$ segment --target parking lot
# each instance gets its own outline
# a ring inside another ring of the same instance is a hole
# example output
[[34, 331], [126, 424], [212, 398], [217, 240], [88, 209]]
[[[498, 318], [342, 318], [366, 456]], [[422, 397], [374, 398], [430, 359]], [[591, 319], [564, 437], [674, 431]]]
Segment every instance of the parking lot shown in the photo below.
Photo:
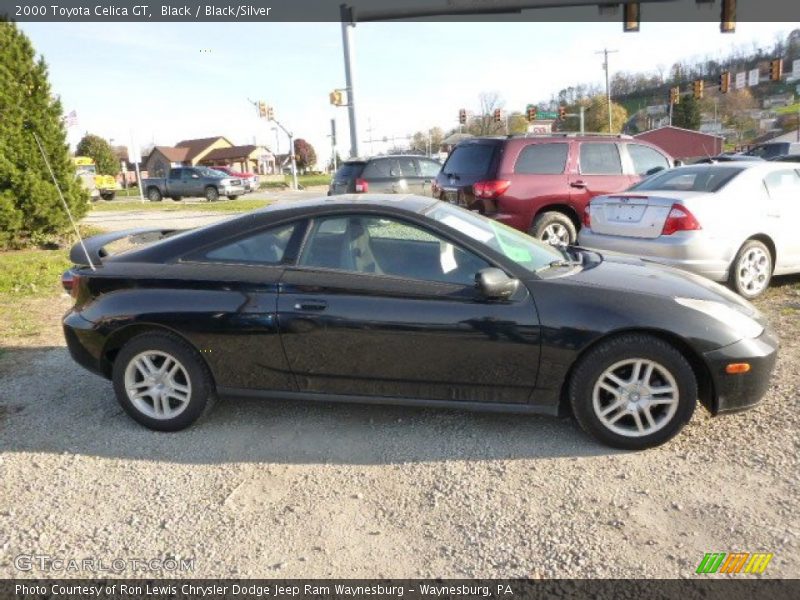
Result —
[[[800, 278], [779, 278], [757, 305], [767, 313], [783, 344], [777, 369], [765, 401], [753, 411], [711, 420], [701, 407], [683, 433], [668, 445], [637, 454], [610, 450], [588, 439], [571, 420], [407, 408], [258, 401], [221, 401], [209, 416], [187, 431], [171, 434], [151, 432], [130, 420], [115, 401], [110, 383], [78, 368], [67, 354], [58, 323], [69, 297], [36, 310], [47, 326], [25, 346], [13, 346], [0, 357], [0, 577], [81, 576], [80, 572], [19, 571], [14, 565], [19, 554], [82, 558], [194, 558], [195, 577], [678, 577], [691, 575], [706, 552], [771, 552], [775, 555], [763, 577], [800, 577], [800, 472], [797, 457], [800, 446]], [[126, 570], [119, 575], [145, 577], [149, 573]], [[126, 227], [142, 216], [129, 216]]]

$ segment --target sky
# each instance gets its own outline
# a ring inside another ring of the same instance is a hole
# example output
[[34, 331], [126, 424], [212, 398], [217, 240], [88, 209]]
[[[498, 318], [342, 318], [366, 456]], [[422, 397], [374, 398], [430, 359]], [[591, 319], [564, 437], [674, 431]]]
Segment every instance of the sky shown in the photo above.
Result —
[[[330, 156], [330, 119], [336, 118], [339, 154], [347, 156], [349, 148], [347, 109], [330, 106], [328, 92], [345, 86], [340, 24], [336, 23], [23, 23], [19, 24], [48, 63], [53, 92], [60, 95], [66, 113], [76, 110], [79, 123], [68, 132], [73, 147], [86, 131], [120, 143], [173, 145], [182, 139], [223, 135], [236, 144], [260, 143], [280, 152], [288, 151], [287, 136], [273, 132], [273, 125], [258, 117], [249, 100], [263, 100], [274, 107], [275, 115], [297, 137], [304, 138], [315, 147], [322, 166]], [[797, 23], [738, 23], [735, 34], [720, 34], [718, 23], [643, 23], [640, 33], [622, 33], [620, 23], [416, 23], [360, 23], [354, 30], [355, 88], [360, 155], [385, 151], [390, 144], [368, 140], [403, 136], [436, 126], [446, 130], [457, 126], [458, 109], [477, 110], [481, 92], [498, 92], [508, 110], [524, 110], [525, 104], [548, 100], [562, 88], [579, 83], [603, 85], [602, 55], [594, 54], [604, 48], [618, 50], [610, 58], [610, 71], [655, 71], [659, 65], [666, 70], [677, 60], [725, 56], [732, 48], [774, 44], [776, 34], [788, 35]]]

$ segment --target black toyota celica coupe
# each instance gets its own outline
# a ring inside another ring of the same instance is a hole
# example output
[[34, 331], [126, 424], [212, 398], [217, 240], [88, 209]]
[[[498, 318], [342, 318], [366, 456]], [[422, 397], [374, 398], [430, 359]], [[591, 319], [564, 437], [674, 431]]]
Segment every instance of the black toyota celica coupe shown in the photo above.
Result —
[[[218, 396], [381, 403], [574, 416], [585, 431], [606, 444], [631, 450], [660, 445], [677, 434], [692, 415], [698, 399], [713, 415], [752, 407], [764, 395], [776, 360], [778, 341], [757, 309], [723, 287], [686, 272], [624, 256], [602, 255], [583, 248], [550, 246], [496, 222], [448, 203], [415, 196], [360, 195], [281, 203], [213, 225], [186, 231], [137, 230], [96, 236], [71, 249], [72, 268], [62, 278], [76, 302], [63, 321], [70, 354], [81, 366], [112, 380], [117, 399], [132, 418], [152, 429], [174, 431], [194, 423]], [[138, 239], [140, 245], [110, 254], [108, 246], [122, 238]]]

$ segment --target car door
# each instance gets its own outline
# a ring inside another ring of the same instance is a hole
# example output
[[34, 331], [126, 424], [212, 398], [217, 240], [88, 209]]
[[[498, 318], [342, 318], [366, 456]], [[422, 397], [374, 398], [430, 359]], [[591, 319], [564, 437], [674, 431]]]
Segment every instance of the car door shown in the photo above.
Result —
[[578, 143], [578, 173], [570, 175], [569, 182], [572, 203], [581, 214], [587, 203], [595, 196], [623, 191], [632, 185], [635, 180], [632, 176], [624, 174], [618, 144], [614, 142], [586, 141]]
[[182, 177], [183, 168], [173, 168], [168, 171], [168, 176], [165, 182], [165, 191], [166, 195], [177, 197], [178, 196], [184, 195], [184, 187]]
[[184, 168], [182, 178], [182, 186], [185, 191], [183, 195], [190, 196], [202, 196], [204, 192], [203, 180], [200, 174], [196, 169]]
[[764, 182], [769, 198], [770, 205], [767, 211], [767, 218], [771, 221], [775, 231], [777, 251], [776, 268], [800, 269], [800, 238], [797, 228], [800, 223], [800, 171], [788, 168], [770, 173], [764, 177]]
[[365, 214], [319, 217], [311, 225], [296, 266], [287, 268], [281, 281], [278, 308], [281, 339], [300, 392], [429, 400], [504, 403], [525, 403], [535, 385], [539, 358], [539, 327], [533, 302], [524, 286], [507, 302], [487, 302], [478, 296], [474, 284], [475, 272], [490, 265], [485, 259], [422, 226], [401, 219]]

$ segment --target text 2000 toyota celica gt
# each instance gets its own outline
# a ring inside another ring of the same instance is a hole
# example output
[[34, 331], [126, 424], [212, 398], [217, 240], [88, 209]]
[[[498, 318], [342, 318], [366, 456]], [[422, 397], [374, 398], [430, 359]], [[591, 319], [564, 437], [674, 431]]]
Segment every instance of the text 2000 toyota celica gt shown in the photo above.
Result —
[[[721, 286], [694, 275], [630, 257], [606, 256], [581, 248], [552, 247], [477, 214], [440, 201], [412, 196], [358, 195], [278, 204], [213, 225], [184, 232], [135, 231], [97, 236], [71, 249], [72, 268], [63, 277], [76, 302], [64, 319], [65, 340], [75, 361], [112, 381], [117, 398], [129, 415], [148, 428], [171, 431], [185, 428], [201, 416], [216, 396], [382, 403], [563, 415], [571, 413], [586, 432], [608, 445], [629, 449], [653, 447], [674, 437], [691, 417], [698, 400], [714, 415], [752, 407], [766, 393], [779, 342], [755, 307]], [[133, 234], [154, 240], [110, 256], [104, 246]]]

